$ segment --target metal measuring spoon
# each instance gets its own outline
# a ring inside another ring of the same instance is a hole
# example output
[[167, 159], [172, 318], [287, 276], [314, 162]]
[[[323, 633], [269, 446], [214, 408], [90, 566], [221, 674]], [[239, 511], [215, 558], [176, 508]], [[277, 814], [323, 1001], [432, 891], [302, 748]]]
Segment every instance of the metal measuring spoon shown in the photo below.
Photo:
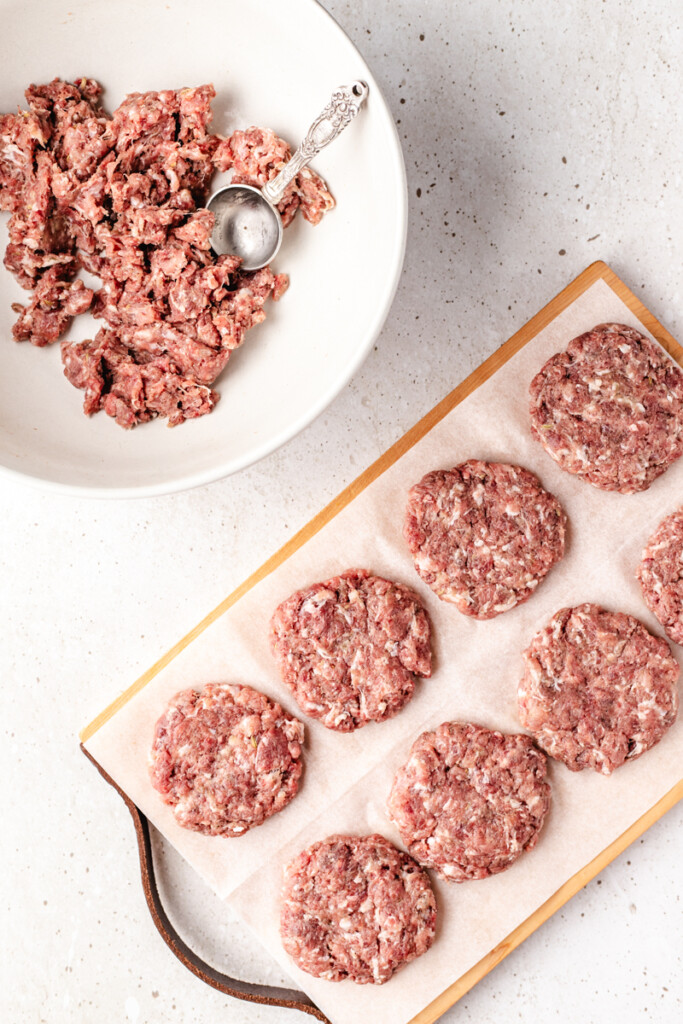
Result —
[[210, 244], [216, 255], [235, 254], [242, 260], [241, 267], [249, 271], [260, 269], [269, 263], [279, 250], [283, 234], [283, 225], [277, 207], [287, 187], [299, 171], [310, 163], [320, 151], [338, 136], [357, 114], [369, 91], [366, 82], [358, 81], [335, 90], [330, 102], [312, 124], [304, 140], [276, 177], [261, 189], [245, 184], [230, 184], [216, 191], [208, 200], [207, 207], [216, 216]]

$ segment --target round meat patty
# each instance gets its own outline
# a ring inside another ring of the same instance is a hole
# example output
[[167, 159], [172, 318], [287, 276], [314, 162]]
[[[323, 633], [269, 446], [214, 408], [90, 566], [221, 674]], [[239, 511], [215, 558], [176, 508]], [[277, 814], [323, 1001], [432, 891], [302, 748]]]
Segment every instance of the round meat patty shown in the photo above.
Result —
[[659, 741], [676, 718], [678, 706], [677, 679], [680, 669], [665, 640], [652, 636], [638, 620], [628, 614], [610, 612], [592, 603], [558, 610], [547, 627], [539, 632], [523, 655], [525, 666], [518, 693], [520, 720], [549, 755], [564, 762], [574, 772], [588, 767], [607, 775], [627, 760], [634, 760]]
[[678, 644], [683, 644], [683, 508], [664, 519], [650, 539], [643, 553], [641, 564], [636, 572], [646, 604], [659, 621], [671, 640]]
[[283, 946], [299, 968], [316, 977], [331, 981], [349, 979], [360, 984], [384, 984], [397, 969], [428, 950], [435, 938], [436, 902], [427, 873], [407, 854], [400, 851], [381, 835], [360, 836], [334, 835], [307, 848], [290, 863], [285, 872], [280, 929]]
[[584, 479], [599, 488], [626, 494], [644, 490], [683, 453], [683, 373], [661, 348], [632, 328], [619, 324], [608, 323], [599, 325], [571, 341], [566, 350], [553, 356], [530, 383], [531, 432], [561, 468]]
[[337, 577], [296, 592], [278, 607], [271, 620], [271, 648], [278, 662], [282, 678], [305, 713], [322, 721], [326, 727], [340, 731], [351, 731], [371, 721], [381, 722], [395, 715], [413, 696], [415, 684], [414, 674], [428, 677], [431, 673], [430, 624], [417, 596], [404, 586], [369, 574], [366, 570], [350, 570]]
[[481, 619], [489, 619], [527, 600], [552, 567], [564, 554], [566, 517], [557, 499], [542, 488], [534, 474], [518, 466], [470, 460], [449, 470], [428, 473], [409, 493], [403, 533], [413, 555], [417, 572], [441, 599], [455, 604], [460, 612]]
[[241, 835], [287, 805], [296, 794], [302, 770], [301, 751], [305, 728], [299, 721], [287, 715], [279, 705], [251, 687], [212, 683], [201, 690], [187, 689], [175, 695], [157, 723], [150, 758], [150, 775], [153, 786], [172, 808], [178, 825], [207, 835], [232, 837]]
[[550, 786], [545, 782], [546, 758], [525, 735], [504, 735], [477, 725], [445, 722], [434, 731], [422, 734], [412, 746], [408, 760], [396, 774], [387, 804], [389, 814], [412, 855], [423, 865], [435, 869], [444, 879], [462, 882], [471, 879], [481, 879], [505, 870], [524, 852], [535, 847], [550, 801]]

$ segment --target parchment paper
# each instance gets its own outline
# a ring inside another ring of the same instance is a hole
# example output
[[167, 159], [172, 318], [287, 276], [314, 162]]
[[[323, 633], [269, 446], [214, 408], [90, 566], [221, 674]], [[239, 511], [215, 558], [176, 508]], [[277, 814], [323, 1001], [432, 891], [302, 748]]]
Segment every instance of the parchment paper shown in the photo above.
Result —
[[[516, 689], [521, 667], [520, 652], [559, 607], [589, 601], [638, 616], [654, 634], [663, 632], [644, 604], [634, 575], [645, 541], [663, 516], [683, 503], [683, 459], [677, 463], [646, 492], [630, 496], [602, 492], [560, 470], [530, 435], [528, 424], [528, 383], [547, 358], [582, 332], [603, 321], [623, 322], [648, 333], [605, 282], [598, 281], [270, 576], [256, 586], [206, 630], [86, 742], [90, 752], [219, 895], [229, 900], [281, 965], [336, 1024], [405, 1024], [522, 922], [576, 872], [610, 844], [678, 781], [683, 760], [683, 728], [678, 721], [659, 745], [609, 778], [590, 771], [574, 773], [549, 760], [553, 803], [537, 848], [500, 875], [481, 881], [448, 884], [433, 878], [439, 909], [438, 934], [432, 949], [380, 987], [318, 981], [298, 970], [282, 950], [278, 934], [279, 898], [283, 866], [303, 847], [334, 832], [380, 832], [400, 846], [400, 838], [383, 809], [393, 775], [419, 733], [446, 720], [473, 721], [508, 732], [521, 731], [516, 712]], [[341, 735], [304, 716], [279, 680], [268, 645], [268, 623], [274, 607], [294, 590], [354, 566], [409, 584], [421, 595], [433, 625], [434, 672], [430, 679], [419, 681], [412, 701], [395, 719]], [[527, 603], [490, 621], [475, 622], [441, 601], [419, 580], [401, 533], [407, 490], [429, 470], [450, 467], [471, 457], [517, 463], [532, 470], [563, 505], [570, 519], [566, 554]], [[214, 680], [247, 683], [269, 694], [306, 723], [305, 774], [299, 796], [282, 812], [237, 840], [205, 837], [180, 829], [147, 780], [147, 758], [155, 721], [178, 689]]]

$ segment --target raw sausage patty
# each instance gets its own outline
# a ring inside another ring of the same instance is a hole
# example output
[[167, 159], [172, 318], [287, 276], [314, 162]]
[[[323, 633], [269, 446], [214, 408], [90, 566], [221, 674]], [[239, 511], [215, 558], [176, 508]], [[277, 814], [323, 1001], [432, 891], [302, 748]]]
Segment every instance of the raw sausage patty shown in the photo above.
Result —
[[642, 560], [636, 574], [639, 581], [646, 604], [662, 625], [670, 639], [679, 644], [683, 644], [683, 508], [664, 519], [650, 539], [643, 553]]
[[428, 950], [435, 938], [436, 900], [427, 875], [410, 856], [398, 850], [385, 838], [377, 834], [363, 837], [334, 835], [312, 845], [297, 856], [286, 869], [280, 927], [283, 946], [299, 967], [313, 976], [332, 981], [348, 979], [360, 984], [383, 984], [400, 967]]
[[524, 655], [525, 668], [518, 692], [520, 720], [549, 755], [564, 762], [574, 772], [588, 767], [607, 775], [627, 760], [635, 759], [659, 741], [677, 717], [678, 699], [676, 684], [679, 668], [665, 640], [652, 636], [638, 620], [627, 614], [609, 612], [592, 603], [558, 610], [546, 628], [537, 633]]
[[530, 386], [531, 433], [563, 469], [581, 477], [597, 487], [626, 494], [644, 490], [683, 453], [683, 373], [661, 348], [632, 328], [619, 324], [608, 323], [599, 325], [571, 341], [566, 350], [553, 356], [535, 377]]
[[556, 498], [543, 489], [534, 474], [518, 466], [470, 460], [449, 471], [430, 472], [410, 490], [404, 526], [404, 535], [413, 555], [417, 572], [442, 600], [454, 603], [462, 613], [481, 619], [489, 619], [528, 599], [543, 578], [564, 553], [566, 517]]
[[414, 674], [429, 676], [431, 672], [430, 630], [429, 620], [416, 595], [402, 585], [371, 575], [366, 570], [350, 570], [337, 577], [296, 592], [278, 607], [271, 620], [271, 645], [283, 679], [306, 714], [319, 719], [329, 728], [341, 731], [351, 731], [371, 721], [382, 721], [395, 715], [412, 697], [415, 685]]
[[536, 844], [550, 802], [550, 788], [545, 781], [546, 758], [525, 735], [505, 735], [476, 725], [445, 722], [434, 731], [422, 734], [412, 746], [408, 760], [396, 774], [388, 801], [388, 811], [410, 852], [421, 864], [434, 869], [445, 879], [459, 882], [486, 877], [506, 869], [526, 850], [531, 850]]
[[180, 826], [208, 835], [239, 836], [280, 810], [296, 795], [302, 770], [301, 749], [305, 730], [299, 721], [287, 715], [279, 705], [251, 687], [212, 683], [201, 690], [186, 689], [175, 696], [157, 723], [150, 758], [151, 783], [171, 807]]

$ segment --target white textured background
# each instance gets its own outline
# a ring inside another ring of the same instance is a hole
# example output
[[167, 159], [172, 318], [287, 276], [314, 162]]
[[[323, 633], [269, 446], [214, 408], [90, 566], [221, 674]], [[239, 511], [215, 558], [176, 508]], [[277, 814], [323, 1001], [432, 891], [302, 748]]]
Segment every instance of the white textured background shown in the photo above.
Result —
[[[541, 0], [455, 2], [390, 0], [325, 1], [369, 62], [393, 110], [404, 147], [410, 196], [408, 251], [399, 293], [374, 351], [348, 388], [306, 433], [254, 468], [204, 489], [163, 498], [112, 504], [47, 495], [17, 484], [0, 483], [2, 670], [0, 774], [3, 780], [0, 1019], [9, 1022], [305, 1024], [301, 1014], [234, 1002], [202, 985], [172, 958], [152, 925], [139, 886], [135, 845], [127, 811], [78, 752], [77, 731], [422, 415], [591, 261], [604, 258], [673, 334], [683, 341], [683, 117], [681, 110], [683, 15], [680, 0], [553, 3]], [[541, 1020], [671, 1024], [680, 1020], [683, 1002], [681, 880], [683, 810], [679, 805], [442, 1018], [448, 1024]], [[249, 978], [276, 981], [267, 961], [173, 853], [158, 851], [169, 908], [197, 951]]]

